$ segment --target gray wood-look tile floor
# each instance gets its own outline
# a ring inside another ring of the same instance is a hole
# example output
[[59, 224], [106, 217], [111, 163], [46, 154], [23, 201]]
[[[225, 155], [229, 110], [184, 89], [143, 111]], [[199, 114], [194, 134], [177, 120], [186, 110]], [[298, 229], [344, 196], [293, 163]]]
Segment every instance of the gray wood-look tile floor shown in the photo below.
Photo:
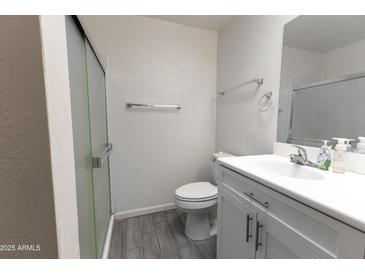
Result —
[[182, 216], [175, 210], [171, 210], [152, 214], [129, 218], [121, 220], [116, 220], [114, 224], [109, 254], [109, 258], [118, 259], [179, 259], [212, 259], [216, 258], [216, 237], [201, 241], [193, 241], [186, 237], [184, 233], [184, 225]]

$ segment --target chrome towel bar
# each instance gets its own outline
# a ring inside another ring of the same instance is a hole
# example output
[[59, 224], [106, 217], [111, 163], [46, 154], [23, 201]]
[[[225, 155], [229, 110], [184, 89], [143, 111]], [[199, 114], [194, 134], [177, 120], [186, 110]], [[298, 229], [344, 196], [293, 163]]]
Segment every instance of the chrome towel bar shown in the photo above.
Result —
[[240, 84], [228, 89], [221, 91], [216, 92], [221, 95], [226, 95], [224, 94], [239, 87], [253, 83], [255, 83], [259, 85], [262, 85], [263, 83], [263, 78], [256, 78], [258, 79], [254, 79]]
[[126, 103], [126, 107], [129, 108], [141, 107], [144, 108], [156, 108], [173, 109], [178, 109], [178, 110], [182, 108], [182, 106], [178, 104], [150, 104], [132, 103]]

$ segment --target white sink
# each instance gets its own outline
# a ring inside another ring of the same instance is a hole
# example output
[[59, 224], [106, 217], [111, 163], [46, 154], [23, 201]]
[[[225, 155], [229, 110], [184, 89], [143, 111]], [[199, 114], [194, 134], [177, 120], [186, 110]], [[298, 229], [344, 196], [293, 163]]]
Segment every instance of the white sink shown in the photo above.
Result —
[[311, 180], [320, 180], [324, 178], [322, 174], [314, 168], [305, 166], [297, 165], [297, 164], [272, 161], [264, 160], [258, 160], [254, 162], [260, 168], [264, 170], [275, 174], [280, 176], [289, 177], [294, 179]]

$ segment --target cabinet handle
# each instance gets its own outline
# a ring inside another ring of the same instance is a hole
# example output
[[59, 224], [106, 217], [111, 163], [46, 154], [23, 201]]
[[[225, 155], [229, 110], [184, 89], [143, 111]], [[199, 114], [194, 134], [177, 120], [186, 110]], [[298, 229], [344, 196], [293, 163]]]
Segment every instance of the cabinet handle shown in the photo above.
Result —
[[262, 245], [262, 243], [259, 243], [259, 229], [263, 227], [263, 225], [261, 225], [257, 220], [256, 227], [255, 243], [255, 250], [258, 251], [258, 247]]
[[249, 234], [249, 229], [250, 221], [254, 219], [251, 217], [250, 216], [248, 213], [246, 216], [246, 242], [248, 243], [250, 238], [252, 238], [252, 235]]
[[242, 192], [244, 193], [244, 194], [250, 198], [264, 207], [267, 208], [269, 207], [269, 203], [266, 201], [267, 202], [263, 202], [259, 200], [255, 197], [253, 193]]

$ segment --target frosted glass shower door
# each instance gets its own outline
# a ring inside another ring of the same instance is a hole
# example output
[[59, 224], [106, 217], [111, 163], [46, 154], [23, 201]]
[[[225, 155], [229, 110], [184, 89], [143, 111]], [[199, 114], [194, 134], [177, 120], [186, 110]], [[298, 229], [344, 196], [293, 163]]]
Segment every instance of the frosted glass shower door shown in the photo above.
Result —
[[68, 53], [69, 75], [71, 96], [72, 118], [76, 179], [77, 200], [80, 253], [81, 258], [96, 258], [95, 228], [94, 203], [93, 176], [91, 158], [91, 149], [90, 126], [88, 89], [86, 65], [86, 52], [84, 38], [77, 25], [71, 16], [66, 16], [67, 47]]
[[[108, 144], [106, 102], [105, 77], [104, 71], [86, 37], [81, 26], [76, 19], [66, 15], [66, 29], [71, 98], [72, 116], [75, 162], [78, 217], [80, 252], [81, 258], [101, 258], [111, 211], [110, 201], [109, 154], [107, 148], [111, 148]], [[98, 165], [95, 165], [95, 159], [99, 159]]]
[[86, 38], [85, 39], [87, 76], [89, 100], [91, 148], [93, 157], [99, 159], [99, 163], [93, 165], [93, 181], [94, 197], [95, 219], [95, 227], [96, 249], [97, 257], [101, 257], [107, 231], [109, 219], [111, 214], [110, 198], [109, 165], [108, 148], [110, 150], [112, 146], [108, 146], [106, 100], [105, 74], [94, 52]]

